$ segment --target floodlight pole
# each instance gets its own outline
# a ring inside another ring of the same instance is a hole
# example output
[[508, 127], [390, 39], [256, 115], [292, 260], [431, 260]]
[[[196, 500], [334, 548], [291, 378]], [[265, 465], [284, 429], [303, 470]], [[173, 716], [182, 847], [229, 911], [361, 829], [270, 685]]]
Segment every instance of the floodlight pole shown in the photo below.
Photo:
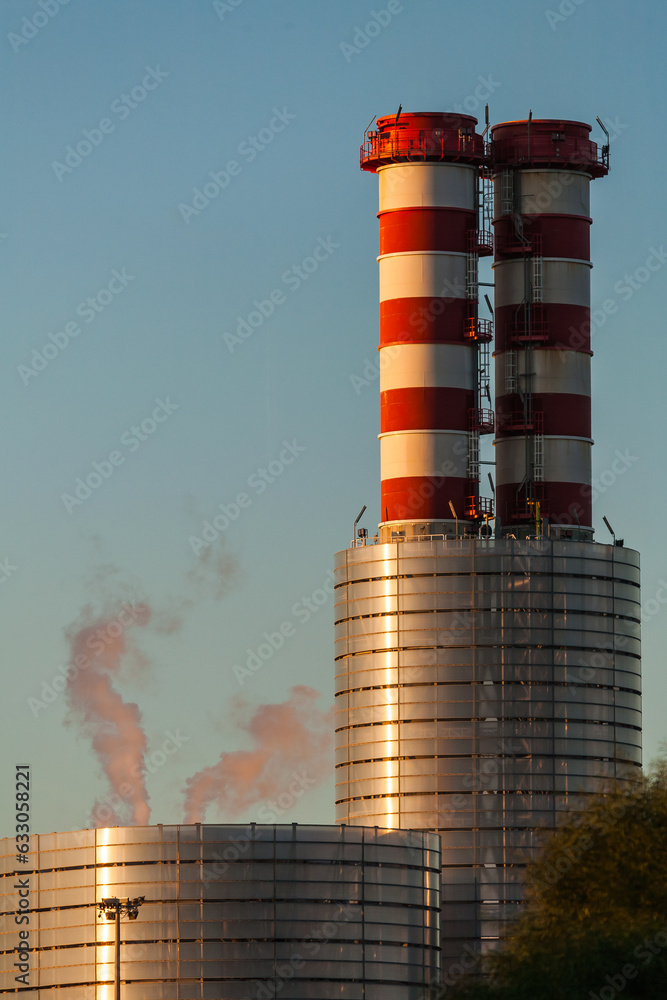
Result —
[[451, 500], [448, 501], [450, 510], [455, 520], [455, 526], [456, 538], [460, 537], [459, 536], [458, 527], [458, 519], [456, 511], [453, 504]]
[[[356, 533], [356, 529], [357, 525], [367, 508], [366, 505], [364, 505], [358, 515], [354, 522], [353, 528], [352, 539], [352, 545], [356, 544], [355, 543]], [[400, 107], [399, 112], [400, 114]]]
[[[121, 976], [120, 961], [120, 922], [121, 908], [118, 904], [115, 911], [115, 960], [114, 983], [114, 994], [115, 1000], [121, 1000], [120, 993], [120, 980]], [[117, 904], [120, 901], [116, 900]]]
[[111, 897], [107, 897], [97, 904], [100, 916], [104, 915], [107, 920], [112, 913], [115, 925], [114, 989], [114, 1000], [121, 1000], [120, 983], [120, 948], [121, 944], [120, 929], [120, 922], [121, 914], [126, 913], [131, 920], [137, 919], [139, 907], [143, 904], [145, 897], [138, 897], [134, 899]]

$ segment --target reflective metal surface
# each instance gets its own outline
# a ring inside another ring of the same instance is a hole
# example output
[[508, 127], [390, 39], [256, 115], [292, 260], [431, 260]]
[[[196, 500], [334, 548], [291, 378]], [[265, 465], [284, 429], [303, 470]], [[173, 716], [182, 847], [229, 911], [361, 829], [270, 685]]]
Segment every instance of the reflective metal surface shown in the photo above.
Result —
[[[206, 825], [117, 828], [33, 836], [28, 865], [17, 864], [14, 837], [2, 840], [2, 994], [20, 987], [24, 997], [65, 1000], [113, 1000], [114, 923], [97, 919], [96, 903], [104, 897], [146, 896], [136, 921], [121, 923], [121, 978], [123, 1000], [185, 1000], [195, 998], [310, 1000], [335, 997], [374, 1000], [416, 1000], [437, 977], [439, 962], [441, 861], [438, 838], [428, 833], [329, 826], [251, 826]], [[19, 927], [14, 920], [19, 910], [18, 879], [29, 882], [30, 989], [15, 982]]]
[[589, 542], [536, 540], [455, 540], [366, 545], [339, 552], [336, 559], [337, 820], [344, 823], [438, 830], [443, 838], [443, 967], [460, 957], [465, 946], [484, 951], [516, 913], [522, 896], [521, 870], [536, 849], [540, 828], [554, 828], [564, 809], [578, 806], [612, 779], [634, 774], [641, 761], [639, 555], [632, 550]]

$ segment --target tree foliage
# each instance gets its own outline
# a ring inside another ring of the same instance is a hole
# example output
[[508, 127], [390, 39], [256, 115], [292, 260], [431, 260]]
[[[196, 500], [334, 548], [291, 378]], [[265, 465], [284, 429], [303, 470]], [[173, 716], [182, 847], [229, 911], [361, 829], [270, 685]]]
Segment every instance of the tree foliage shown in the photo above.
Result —
[[572, 815], [547, 841], [539, 858], [527, 868], [527, 902], [499, 951], [488, 957], [487, 978], [463, 981], [447, 995], [458, 1000], [611, 1000], [621, 993], [624, 1000], [667, 1000], [667, 762], [660, 762], [630, 787], [616, 787], [604, 796], [596, 797], [584, 811]]

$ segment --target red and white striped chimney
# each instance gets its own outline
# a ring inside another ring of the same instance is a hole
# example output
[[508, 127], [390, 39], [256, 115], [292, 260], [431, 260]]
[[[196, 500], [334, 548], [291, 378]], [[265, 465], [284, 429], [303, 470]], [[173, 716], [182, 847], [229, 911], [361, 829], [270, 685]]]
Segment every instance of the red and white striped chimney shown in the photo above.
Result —
[[589, 140], [590, 126], [579, 122], [556, 120], [528, 120], [501, 124], [492, 128], [491, 158], [494, 170], [496, 433], [497, 512], [503, 532], [521, 535], [539, 533], [540, 519], [548, 517], [551, 537], [592, 537], [591, 480], [590, 329], [590, 180], [608, 172], [608, 152]]
[[438, 113], [401, 113], [378, 119], [374, 130], [367, 132], [361, 151], [361, 169], [377, 172], [379, 181], [380, 274], [381, 504], [381, 537], [452, 532], [456, 519], [462, 521], [461, 532], [480, 518], [478, 434], [493, 429], [492, 415], [479, 398], [479, 344], [490, 339], [489, 324], [478, 322], [478, 255], [491, 252], [490, 238], [479, 233], [478, 210], [480, 167], [485, 163], [483, 138], [475, 132], [476, 118]]

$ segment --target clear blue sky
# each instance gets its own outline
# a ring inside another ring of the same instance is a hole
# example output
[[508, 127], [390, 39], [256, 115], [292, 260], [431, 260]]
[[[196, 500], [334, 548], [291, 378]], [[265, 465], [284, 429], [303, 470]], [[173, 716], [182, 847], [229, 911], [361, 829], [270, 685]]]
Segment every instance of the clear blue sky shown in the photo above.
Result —
[[[378, 336], [376, 180], [358, 170], [358, 145], [372, 116], [404, 110], [466, 109], [483, 116], [480, 86], [490, 90], [491, 122], [533, 116], [607, 121], [612, 133], [612, 173], [593, 185], [593, 305], [612, 298], [619, 307], [594, 333], [594, 463], [605, 484], [595, 508], [599, 540], [608, 540], [601, 515], [642, 555], [645, 602], [645, 747], [650, 758], [665, 737], [667, 606], [667, 558], [660, 505], [667, 494], [665, 451], [665, 265], [628, 295], [625, 282], [667, 238], [663, 188], [666, 6], [657, 0], [587, 0], [577, 3], [511, 1], [392, 0], [390, 18], [385, 0], [189, 0], [74, 0], [56, 9], [57, 0], [4, 0], [0, 17], [4, 155], [0, 161], [0, 266], [3, 274], [2, 459], [2, 625], [5, 774], [2, 835], [11, 834], [13, 763], [32, 762], [34, 831], [78, 828], [105, 787], [87, 741], [68, 725], [62, 696], [36, 715], [28, 707], [68, 659], [66, 632], [87, 604], [98, 611], [124, 598], [147, 600], [161, 621], [180, 603], [183, 625], [172, 633], [149, 626], [136, 632], [147, 665], [137, 674], [124, 670], [118, 689], [143, 712], [152, 754], [173, 731], [188, 739], [146, 778], [156, 823], [180, 820], [183, 780], [227, 751], [248, 746], [228, 718], [231, 699], [241, 694], [252, 704], [283, 700], [295, 683], [320, 689], [323, 709], [333, 699], [332, 599], [308, 615], [293, 607], [322, 586], [362, 504], [371, 530], [379, 518], [378, 382], [355, 391], [351, 378], [374, 360]], [[248, 501], [210, 550], [231, 553], [239, 567], [222, 598], [191, 577], [196, 560], [189, 538], [241, 493]], [[300, 796], [281, 818], [324, 823], [333, 820], [333, 781]], [[286, 621], [295, 627], [283, 645], [241, 688], [233, 668]], [[114, 451], [110, 474], [78, 505], [61, 499]], [[268, 314], [240, 344], [232, 341], [258, 300]], [[622, 475], [609, 473], [617, 451], [630, 456]], [[300, 267], [317, 246], [320, 259], [311, 274]], [[216, 195], [193, 202], [195, 187]], [[365, 32], [375, 10], [383, 25]], [[142, 440], [129, 429], [146, 421]]]

